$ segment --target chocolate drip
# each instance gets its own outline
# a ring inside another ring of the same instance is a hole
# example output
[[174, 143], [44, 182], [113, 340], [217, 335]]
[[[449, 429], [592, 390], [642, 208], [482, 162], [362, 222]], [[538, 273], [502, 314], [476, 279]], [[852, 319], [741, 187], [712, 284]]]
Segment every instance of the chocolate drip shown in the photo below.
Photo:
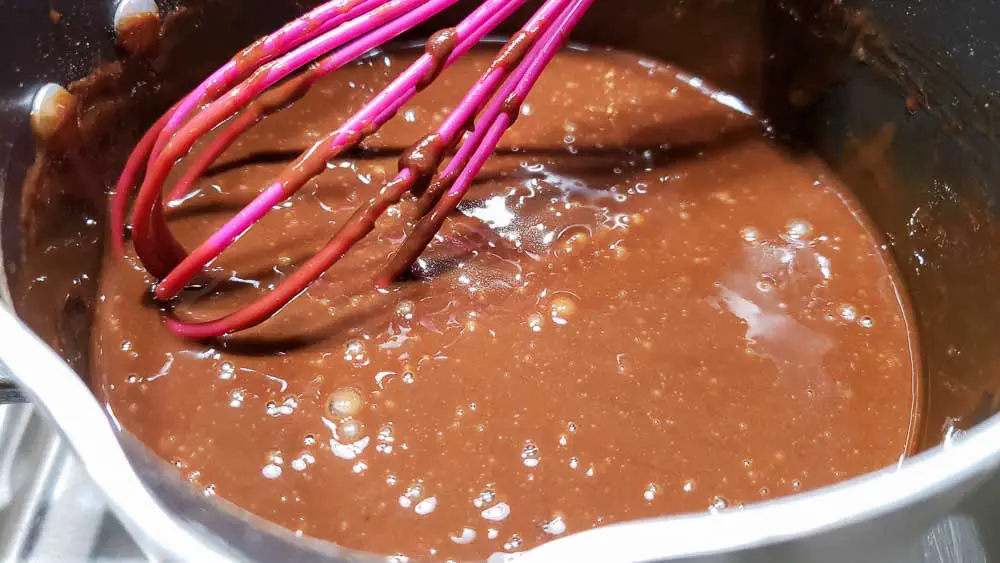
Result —
[[419, 178], [428, 178], [433, 176], [443, 157], [446, 149], [445, 144], [438, 133], [430, 133], [422, 138], [405, 151], [399, 160], [399, 170], [408, 169]]
[[432, 62], [432, 66], [424, 76], [420, 79], [416, 85], [417, 90], [424, 90], [430, 83], [434, 81], [444, 68], [445, 64], [458, 43], [459, 38], [457, 28], [454, 27], [441, 30], [432, 35], [428, 40], [425, 47], [426, 54], [430, 56]]

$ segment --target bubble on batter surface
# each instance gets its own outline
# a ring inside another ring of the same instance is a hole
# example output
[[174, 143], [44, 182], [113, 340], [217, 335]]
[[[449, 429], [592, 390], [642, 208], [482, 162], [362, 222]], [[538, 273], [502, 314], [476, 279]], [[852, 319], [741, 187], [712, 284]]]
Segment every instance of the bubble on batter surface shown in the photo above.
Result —
[[329, 402], [329, 409], [332, 414], [339, 417], [349, 417], [358, 413], [362, 408], [364, 401], [360, 393], [356, 389], [345, 387], [336, 390], [331, 394]]
[[403, 495], [399, 497], [398, 501], [401, 507], [408, 508], [413, 504], [413, 502], [422, 497], [424, 493], [423, 487], [418, 483], [414, 483], [407, 488]]
[[808, 238], [813, 232], [813, 226], [809, 221], [802, 219], [793, 219], [788, 222], [785, 227], [785, 233], [791, 240], [800, 240]]
[[414, 506], [414, 512], [419, 515], [427, 515], [433, 513], [437, 506], [437, 498], [433, 496], [422, 500]]
[[273, 464], [267, 464], [262, 468], [261, 472], [264, 477], [271, 480], [276, 479], [280, 476], [282, 472], [281, 468], [277, 465]]
[[777, 287], [777, 281], [773, 277], [765, 274], [760, 276], [756, 284], [757, 289], [762, 292], [768, 292], [772, 291]]
[[646, 487], [643, 492], [643, 498], [648, 502], [652, 502], [660, 492], [660, 487], [654, 483], [649, 483]]
[[502, 502], [486, 509], [481, 512], [481, 517], [489, 521], [497, 522], [505, 520], [510, 515], [511, 511], [510, 506], [506, 503]]
[[567, 293], [558, 293], [550, 300], [550, 314], [552, 321], [558, 325], [564, 325], [568, 323], [568, 320], [576, 314], [579, 308], [575, 298]]
[[740, 229], [740, 235], [742, 239], [746, 242], [750, 243], [755, 242], [759, 240], [761, 236], [760, 232], [756, 228], [749, 226]]
[[556, 536], [566, 533], [567, 526], [564, 520], [561, 516], [557, 516], [543, 525], [543, 532], [549, 535]]
[[856, 319], [857, 313], [857, 309], [853, 305], [844, 303], [846, 304], [841, 304], [838, 308], [838, 312], [841, 318], [847, 321], [852, 321]]
[[407, 300], [403, 300], [397, 304], [396, 309], [396, 314], [400, 317], [407, 320], [412, 319], [415, 309], [415, 304], [411, 301]]
[[565, 229], [560, 233], [554, 246], [556, 254], [562, 256], [571, 256], [578, 255], [591, 244], [591, 234], [588, 228], [581, 226], [572, 226]]
[[516, 550], [520, 548], [523, 542], [522, 538], [517, 534], [513, 534], [508, 541], [504, 543], [504, 549], [507, 551], [512, 551]]
[[363, 424], [355, 420], [351, 419], [343, 422], [338, 427], [338, 436], [342, 441], [349, 442], [354, 442], [360, 437], [364, 429]]
[[223, 380], [233, 380], [236, 376], [236, 369], [234, 365], [230, 362], [223, 362], [219, 367], [218, 373], [218, 377]]
[[488, 506], [494, 502], [496, 494], [492, 489], [487, 488], [480, 492], [479, 496], [472, 500], [474, 506], [477, 508], [482, 508]]
[[730, 505], [729, 501], [725, 498], [721, 496], [716, 496], [711, 499], [710, 504], [708, 509], [710, 513], [716, 514], [728, 508]]
[[539, 448], [533, 441], [526, 441], [521, 453], [521, 456], [523, 463], [526, 467], [533, 468], [538, 466], [540, 462]]
[[472, 543], [476, 539], [477, 535], [476, 531], [473, 529], [465, 526], [459, 534], [450, 536], [451, 541], [457, 544], [464, 545]]
[[365, 366], [369, 361], [367, 347], [362, 339], [353, 339], [345, 343], [344, 352], [344, 359], [356, 366]]

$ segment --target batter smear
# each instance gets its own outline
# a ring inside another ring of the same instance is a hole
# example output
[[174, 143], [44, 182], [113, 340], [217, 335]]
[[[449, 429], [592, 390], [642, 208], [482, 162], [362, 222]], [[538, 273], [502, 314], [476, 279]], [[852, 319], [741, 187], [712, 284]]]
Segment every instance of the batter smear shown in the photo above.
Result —
[[[550, 66], [456, 216], [449, 220], [408, 279], [381, 293], [371, 289], [370, 277], [413, 224], [413, 203], [406, 201], [393, 209], [357, 250], [275, 317], [255, 329], [216, 341], [194, 342], [173, 337], [147, 296], [150, 281], [133, 260], [108, 259], [103, 273], [92, 356], [99, 392], [121, 424], [180, 470], [194, 486], [298, 532], [366, 551], [435, 559], [470, 559], [523, 550], [560, 535], [624, 520], [691, 511], [723, 510], [832, 483], [894, 463], [908, 451], [919, 395], [914, 339], [895, 270], [860, 210], [819, 160], [784, 151], [742, 104], [670, 66], [622, 52], [566, 50]], [[328, 163], [328, 170], [245, 235], [179, 300], [173, 313], [187, 319], [212, 319], [265, 292], [322, 244], [368, 194], [394, 175], [400, 152], [442, 120], [495, 54], [486, 49], [461, 59], [356, 153]], [[376, 54], [321, 81], [295, 106], [262, 122], [230, 150], [182, 203], [169, 210], [171, 228], [188, 248], [203, 240], [317, 137], [337, 126], [420, 52], [402, 50]]]

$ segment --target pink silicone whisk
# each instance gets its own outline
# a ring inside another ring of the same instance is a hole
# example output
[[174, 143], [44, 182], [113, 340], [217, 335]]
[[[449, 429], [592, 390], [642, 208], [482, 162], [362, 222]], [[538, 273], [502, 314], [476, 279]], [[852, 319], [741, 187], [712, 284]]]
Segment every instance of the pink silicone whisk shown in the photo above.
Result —
[[[111, 216], [117, 250], [124, 251], [126, 211], [134, 195], [131, 223], [132, 244], [144, 268], [158, 280], [153, 293], [158, 301], [172, 300], [200, 272], [278, 203], [291, 196], [332, 160], [377, 130], [405, 104], [527, 0], [486, 0], [455, 27], [438, 31], [427, 40], [425, 53], [344, 123], [304, 151], [234, 217], [200, 245], [188, 252], [172, 236], [164, 215], [164, 191], [169, 201], [186, 196], [194, 183], [236, 139], [266, 115], [281, 109], [302, 95], [317, 80], [455, 4], [458, 0], [336, 0], [322, 5], [243, 50], [164, 114], [147, 132], [130, 155], [112, 198]], [[386, 286], [411, 266], [467, 192], [472, 181], [518, 115], [522, 102], [593, 0], [548, 0], [506, 43], [494, 61], [444, 121], [402, 155], [397, 176], [375, 191], [318, 253], [299, 266], [274, 289], [248, 305], [215, 320], [193, 323], [171, 318], [167, 322], [174, 333], [191, 338], [209, 338], [247, 329], [268, 319], [308, 287], [367, 234], [384, 211], [422, 181], [428, 186], [419, 198], [420, 221], [374, 279], [376, 286]], [[185, 174], [165, 191], [165, 181], [174, 166], [201, 136], [221, 125], [219, 133], [195, 159]], [[436, 173], [447, 152], [455, 152], [441, 172]]]

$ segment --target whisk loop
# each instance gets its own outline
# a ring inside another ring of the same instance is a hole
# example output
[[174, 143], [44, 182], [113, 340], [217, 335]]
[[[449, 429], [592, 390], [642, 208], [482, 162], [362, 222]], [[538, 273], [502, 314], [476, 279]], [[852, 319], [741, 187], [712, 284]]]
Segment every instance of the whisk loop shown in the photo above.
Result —
[[[422, 55], [340, 127], [310, 146], [239, 212], [189, 254], [174, 238], [164, 218], [164, 190], [170, 202], [184, 197], [197, 180], [234, 141], [264, 117], [293, 103], [317, 80], [440, 12], [458, 0], [343, 0], [326, 3], [243, 50], [168, 111], [146, 133], [130, 155], [113, 196], [111, 213], [117, 250], [123, 252], [126, 210], [137, 182], [132, 215], [132, 242], [143, 267], [159, 280], [153, 292], [156, 299], [165, 301], [176, 297], [191, 280], [277, 204], [296, 193], [330, 161], [375, 132], [420, 91], [524, 4], [526, 0], [486, 0], [455, 27], [439, 31], [429, 38]], [[263, 297], [219, 319], [194, 323], [168, 317], [167, 324], [178, 335], [193, 338], [210, 338], [250, 328], [268, 319], [308, 287], [372, 230], [378, 217], [416, 186], [425, 187], [417, 203], [421, 220], [373, 281], [378, 286], [386, 286], [410, 267], [468, 191], [472, 181], [520, 112], [520, 105], [593, 0], [547, 0], [507, 42], [485, 72], [437, 129], [417, 141], [400, 157], [398, 174], [372, 194], [322, 248]], [[218, 127], [221, 131], [196, 158], [179, 181], [165, 190], [166, 177], [200, 137]], [[441, 174], [436, 173], [447, 153], [454, 152]]]

